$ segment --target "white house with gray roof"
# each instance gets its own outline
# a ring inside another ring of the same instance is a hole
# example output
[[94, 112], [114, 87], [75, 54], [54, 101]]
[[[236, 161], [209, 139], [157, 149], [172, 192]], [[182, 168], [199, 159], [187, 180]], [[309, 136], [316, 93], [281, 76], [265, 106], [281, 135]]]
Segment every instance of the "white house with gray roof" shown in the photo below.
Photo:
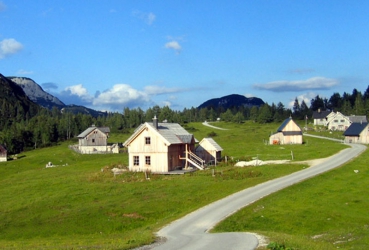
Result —
[[193, 167], [200, 169], [204, 169], [204, 160], [199, 157], [194, 153], [196, 140], [193, 135], [188, 132], [177, 123], [159, 123], [156, 117], [152, 121], [141, 124], [127, 140], [122, 144], [128, 149], [129, 159], [129, 171], [147, 171], [155, 173], [167, 173], [171, 171], [182, 169], [187, 169]]
[[109, 136], [110, 131], [110, 127], [97, 127], [93, 125], [92, 126], [88, 128], [80, 134], [77, 137], [79, 141], [78, 148], [76, 151], [83, 154], [87, 154], [108, 153], [118, 153], [119, 151], [118, 146], [115, 144], [111, 146], [108, 146], [107, 140]]

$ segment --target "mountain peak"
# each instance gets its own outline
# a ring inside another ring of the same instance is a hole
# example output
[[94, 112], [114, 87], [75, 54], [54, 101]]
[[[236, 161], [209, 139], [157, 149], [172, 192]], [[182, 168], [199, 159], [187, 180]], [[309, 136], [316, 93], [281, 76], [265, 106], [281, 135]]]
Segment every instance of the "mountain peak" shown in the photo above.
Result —
[[14, 82], [21, 87], [30, 100], [40, 105], [49, 109], [50, 109], [55, 106], [59, 108], [61, 108], [65, 106], [66, 105], [62, 102], [56, 97], [44, 91], [40, 85], [39, 85], [31, 79], [27, 77], [6, 77], [9, 79]]
[[251, 97], [249, 98], [242, 95], [236, 94], [233, 94], [225, 96], [218, 98], [211, 99], [207, 101], [206, 101], [199, 106], [198, 109], [205, 108], [211, 108], [215, 109], [222, 108], [226, 109], [234, 107], [239, 107], [243, 106], [248, 107], [256, 106], [258, 107], [264, 104], [263, 100], [257, 97]]

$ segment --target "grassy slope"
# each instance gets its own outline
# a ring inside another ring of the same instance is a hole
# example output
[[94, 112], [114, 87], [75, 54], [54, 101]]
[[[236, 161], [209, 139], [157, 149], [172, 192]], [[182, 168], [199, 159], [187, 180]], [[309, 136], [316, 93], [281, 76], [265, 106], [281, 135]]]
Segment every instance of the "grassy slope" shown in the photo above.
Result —
[[[268, 236], [270, 240], [297, 249], [367, 249], [369, 245], [369, 219], [368, 212], [369, 202], [367, 198], [369, 194], [367, 188], [369, 184], [369, 168], [367, 164], [369, 157], [369, 151], [365, 151], [362, 155], [344, 166], [298, 184], [271, 195], [243, 209], [225, 220], [215, 228], [214, 232], [247, 231], [256, 232]], [[353, 171], [359, 169], [359, 174]]]
[[[0, 224], [0, 248], [32, 248], [37, 249], [78, 248], [125, 249], [150, 242], [154, 239], [153, 232], [173, 220], [226, 195], [261, 182], [301, 169], [304, 166], [291, 164], [243, 168], [234, 168], [230, 165], [216, 166], [217, 176], [212, 178], [210, 171], [199, 171], [191, 175], [175, 176], [152, 176], [149, 182], [142, 173], [127, 173], [115, 177], [109, 172], [101, 172], [102, 167], [128, 163], [127, 154], [111, 155], [79, 155], [69, 150], [66, 143], [55, 147], [31, 151], [18, 156], [19, 159], [0, 164]], [[263, 139], [267, 139], [270, 132], [275, 130], [280, 124], [262, 125], [247, 123], [238, 125], [223, 123], [217, 125], [231, 129], [227, 132], [205, 127], [197, 122], [187, 125], [199, 141], [213, 131], [218, 135], [214, 138], [224, 149], [223, 153], [236, 159], [250, 158], [258, 155], [260, 159], [289, 159], [292, 149], [296, 160], [302, 160], [325, 157], [343, 148], [345, 145], [309, 138], [307, 144], [291, 146], [269, 146], [264, 144]], [[124, 141], [129, 135], [113, 136], [110, 141]], [[58, 167], [45, 169], [45, 164], [50, 161]], [[319, 147], [323, 142], [325, 147]]]

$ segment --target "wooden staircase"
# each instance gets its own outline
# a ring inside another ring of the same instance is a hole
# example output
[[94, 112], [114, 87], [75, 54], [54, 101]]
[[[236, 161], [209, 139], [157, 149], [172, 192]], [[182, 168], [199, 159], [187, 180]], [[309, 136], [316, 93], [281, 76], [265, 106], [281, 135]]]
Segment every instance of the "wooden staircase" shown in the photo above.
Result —
[[205, 164], [204, 166], [205, 161], [195, 154], [189, 150], [188, 149], [186, 144], [186, 146], [185, 157], [179, 157], [180, 159], [185, 160], [186, 160], [185, 169], [189, 168], [188, 167], [188, 164], [190, 164], [197, 168], [201, 170], [204, 170], [205, 168]]

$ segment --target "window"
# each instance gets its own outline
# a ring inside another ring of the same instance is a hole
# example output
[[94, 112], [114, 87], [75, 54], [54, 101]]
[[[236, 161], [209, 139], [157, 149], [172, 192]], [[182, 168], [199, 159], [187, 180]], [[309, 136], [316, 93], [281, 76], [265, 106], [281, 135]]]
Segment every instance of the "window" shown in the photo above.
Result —
[[151, 157], [149, 156], [145, 156], [145, 164], [147, 165], [151, 165]]
[[337, 121], [339, 120], [334, 120], [335, 123], [339, 122]]
[[145, 143], [146, 145], [150, 145], [151, 143], [151, 138], [149, 137], [145, 137]]
[[92, 139], [92, 143], [95, 143], [95, 139]]
[[133, 165], [135, 166], [139, 166], [139, 156], [133, 156]]
[[344, 121], [345, 120], [341, 120], [339, 121], [343, 123]]

